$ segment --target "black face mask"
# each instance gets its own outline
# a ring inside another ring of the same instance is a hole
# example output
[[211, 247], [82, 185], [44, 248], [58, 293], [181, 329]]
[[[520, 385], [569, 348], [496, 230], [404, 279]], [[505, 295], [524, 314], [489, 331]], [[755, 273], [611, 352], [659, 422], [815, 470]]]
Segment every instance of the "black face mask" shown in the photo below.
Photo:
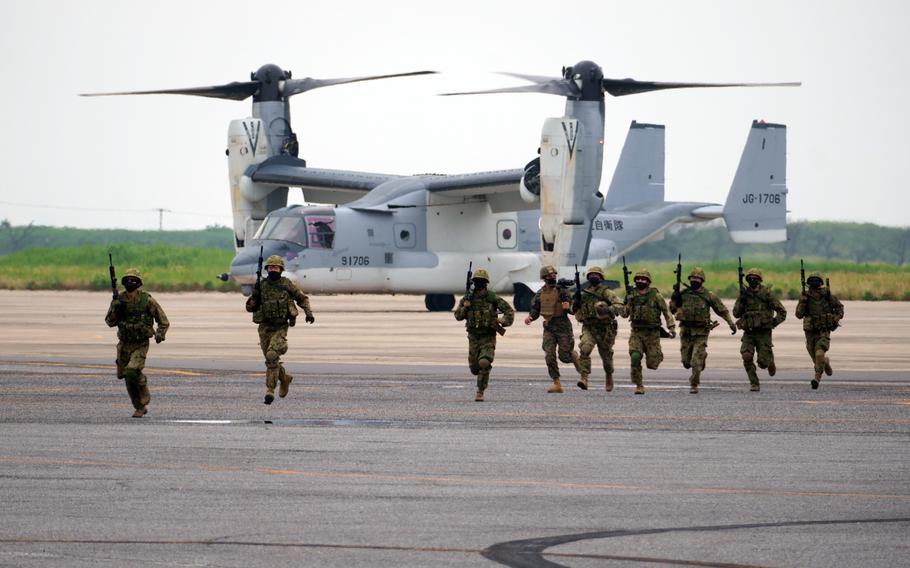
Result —
[[644, 290], [648, 288], [649, 287], [649, 283], [645, 281], [636, 281], [635, 283], [635, 287], [639, 290]]
[[589, 281], [592, 285], [596, 285], [598, 284], [602, 281], [600, 277], [596, 275], [592, 275], [587, 277], [588, 283]]
[[275, 271], [269, 271], [267, 277], [270, 281], [276, 281], [280, 279], [281, 277], [281, 272]]
[[746, 278], [746, 280], [750, 288], [758, 288], [760, 284], [761, 280], [753, 277], [754, 278]]
[[822, 281], [817, 279], [810, 279], [808, 282], [809, 287], [812, 289], [817, 289], [821, 288], [822, 284]]
[[545, 283], [549, 286], [555, 286], [557, 282], [557, 279], [555, 278], [547, 278], [546, 280], [545, 278]]
[[482, 280], [478, 279], [480, 280], [473, 280], [474, 289], [477, 290], [485, 290], [487, 287], [488, 283], [486, 280]]
[[123, 284], [127, 292], [132, 292], [140, 287], [141, 285], [139, 281], [132, 279], [126, 279]]
[[690, 288], [693, 290], [697, 290], [701, 288], [702, 284], [702, 282], [695, 280], [691, 280], [690, 283]]

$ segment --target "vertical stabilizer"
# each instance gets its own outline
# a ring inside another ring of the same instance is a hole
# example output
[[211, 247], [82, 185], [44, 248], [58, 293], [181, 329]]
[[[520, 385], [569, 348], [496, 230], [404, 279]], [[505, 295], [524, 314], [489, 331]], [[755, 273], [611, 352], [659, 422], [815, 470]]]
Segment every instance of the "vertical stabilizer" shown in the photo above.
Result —
[[665, 146], [665, 127], [661, 125], [640, 123], [632, 121], [603, 206], [608, 209], [616, 209], [642, 203], [660, 203], [664, 201]]

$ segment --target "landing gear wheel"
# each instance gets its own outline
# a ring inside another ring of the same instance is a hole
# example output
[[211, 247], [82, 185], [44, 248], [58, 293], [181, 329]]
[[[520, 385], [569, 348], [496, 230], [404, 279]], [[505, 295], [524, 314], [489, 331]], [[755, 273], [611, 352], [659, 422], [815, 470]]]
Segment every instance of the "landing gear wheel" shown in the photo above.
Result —
[[455, 305], [455, 299], [454, 295], [448, 294], [427, 294], [425, 297], [425, 305], [428, 311], [434, 312], [441, 311], [451, 311]]
[[522, 312], [529, 312], [531, 308], [531, 304], [534, 294], [528, 287], [522, 284], [517, 284], [514, 289], [513, 300], [513, 304], [515, 311]]

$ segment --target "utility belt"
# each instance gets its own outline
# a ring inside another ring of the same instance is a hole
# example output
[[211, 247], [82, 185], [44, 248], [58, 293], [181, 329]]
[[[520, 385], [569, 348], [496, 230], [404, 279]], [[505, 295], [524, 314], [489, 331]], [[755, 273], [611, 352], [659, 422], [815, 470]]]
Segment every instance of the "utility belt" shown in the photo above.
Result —
[[741, 317], [736, 323], [737, 326], [745, 331], [766, 330], [771, 330], [774, 326], [774, 319], [772, 314], [767, 312], [748, 312]]

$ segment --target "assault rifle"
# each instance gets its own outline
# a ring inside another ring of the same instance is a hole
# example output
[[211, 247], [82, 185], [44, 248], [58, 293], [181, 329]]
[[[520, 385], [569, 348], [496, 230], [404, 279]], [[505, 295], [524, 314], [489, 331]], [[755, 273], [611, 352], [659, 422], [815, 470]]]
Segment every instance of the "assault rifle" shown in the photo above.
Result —
[[743, 272], [741, 257], [738, 257], [738, 275], [739, 291], [741, 296], [744, 295], [745, 290], [744, 281], [744, 270]]
[[624, 282], [626, 293], [625, 303], [628, 303], [630, 297], [633, 292], [633, 288], [630, 284], [629, 276], [632, 272], [627, 268], [625, 256], [622, 257], [623, 263], [623, 272]]
[[573, 311], [577, 311], [581, 307], [582, 299], [582, 291], [580, 278], [580, 274], [578, 269], [578, 265], [576, 263], [575, 268], [575, 272], [574, 279], [575, 289], [573, 301]]
[[682, 269], [681, 262], [681, 253], [678, 253], [678, 262], [674, 271], [676, 278], [671, 299], [677, 307], [680, 307], [682, 302], [681, 293], [682, 282], [681, 273]]
[[803, 259], [800, 259], [800, 277], [801, 281], [802, 293], [804, 296], [806, 293], [806, 280]]
[[111, 285], [113, 297], [113, 301], [118, 299], [118, 294], [115, 270], [112, 259], [112, 254], [113, 253], [109, 252], [109, 272], [111, 281]]
[[472, 261], [470, 261], [469, 266], [467, 272], [465, 287], [465, 297], [470, 300], [472, 283]]

